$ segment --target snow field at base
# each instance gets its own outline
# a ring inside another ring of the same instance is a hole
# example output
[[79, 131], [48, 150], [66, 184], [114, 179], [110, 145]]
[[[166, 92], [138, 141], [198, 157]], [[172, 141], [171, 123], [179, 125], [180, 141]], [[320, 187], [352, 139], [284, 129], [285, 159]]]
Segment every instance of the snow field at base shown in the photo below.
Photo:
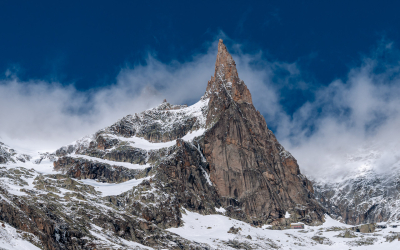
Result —
[[[6, 223], [0, 221], [0, 249], [13, 250], [39, 250], [41, 249], [37, 247], [28, 241], [23, 239], [21, 236], [14, 227], [11, 226]], [[34, 239], [35, 237], [36, 236], [31, 235]], [[36, 238], [36, 241], [38, 242], [40, 241]]]
[[116, 196], [128, 191], [134, 187], [138, 185], [144, 180], [148, 180], [152, 177], [144, 177], [146, 178], [137, 179], [133, 179], [125, 182], [119, 183], [102, 183], [92, 179], [87, 179], [75, 180], [86, 185], [89, 185], [94, 187], [96, 191], [98, 191], [103, 192], [101, 196], [105, 197], [106, 196]]
[[[393, 235], [391, 232], [400, 232], [400, 228], [388, 228], [374, 233], [369, 234], [355, 233], [356, 238], [346, 238], [334, 237], [344, 231], [328, 231], [334, 227], [348, 228], [353, 226], [341, 223], [333, 219], [327, 215], [325, 216], [326, 222], [320, 226], [305, 226], [305, 230], [286, 229], [288, 230], [272, 230], [266, 229], [268, 226], [260, 228], [253, 227], [246, 223], [221, 215], [203, 215], [185, 210], [186, 214], [182, 213], [182, 218], [184, 222], [184, 226], [177, 228], [171, 228], [166, 230], [177, 234], [184, 238], [189, 240], [208, 244], [215, 249], [235, 249], [226, 244], [230, 242], [241, 242], [246, 244], [254, 249], [286, 249], [284, 250], [311, 249], [321, 250], [328, 249], [365, 249], [369, 250], [394, 249], [400, 249], [400, 243], [397, 239], [392, 242], [386, 242], [384, 236]], [[310, 238], [314, 236], [326, 237], [331, 243], [331, 245], [320, 244]], [[376, 238], [375, 242], [371, 245], [356, 246], [358, 241], [362, 241], [369, 238]], [[231, 227], [241, 228], [238, 234], [227, 233]]]
[[[7, 192], [11, 193], [11, 194], [19, 196], [28, 195], [27, 193], [21, 191], [20, 192], [21, 188], [28, 189], [32, 189], [33, 187], [33, 185], [24, 186], [22, 187], [13, 183], [9, 178], [2, 177], [1, 179], [0, 177], [0, 185], [3, 186], [7, 186], [6, 191], [7, 189]], [[33, 179], [32, 180], [33, 182]]]

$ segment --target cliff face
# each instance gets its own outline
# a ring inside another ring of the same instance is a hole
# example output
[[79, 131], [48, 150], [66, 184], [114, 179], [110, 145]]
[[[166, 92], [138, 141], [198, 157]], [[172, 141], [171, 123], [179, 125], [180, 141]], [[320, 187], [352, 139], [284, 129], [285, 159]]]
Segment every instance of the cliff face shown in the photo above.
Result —
[[287, 210], [293, 213], [298, 220], [310, 223], [317, 223], [323, 220], [323, 210], [313, 198], [313, 191], [311, 183], [301, 174], [296, 159], [282, 147], [268, 128], [264, 118], [253, 106], [250, 92], [244, 82], [239, 78], [234, 61], [221, 40], [219, 40], [215, 74], [208, 83], [206, 95], [209, 99], [209, 110], [206, 123], [211, 128], [205, 133], [204, 144], [204, 154], [210, 165], [210, 176], [225, 206], [240, 208], [242, 218], [254, 224], [261, 224], [267, 222], [281, 223]]

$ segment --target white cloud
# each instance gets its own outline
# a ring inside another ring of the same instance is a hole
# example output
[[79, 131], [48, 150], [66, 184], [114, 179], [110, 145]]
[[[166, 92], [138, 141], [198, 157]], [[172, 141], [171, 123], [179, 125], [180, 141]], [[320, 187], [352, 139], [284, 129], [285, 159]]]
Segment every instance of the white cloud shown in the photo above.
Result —
[[400, 167], [400, 152], [396, 152], [400, 142], [400, 134], [398, 130], [400, 123], [400, 76], [397, 64], [387, 64], [379, 60], [377, 55], [372, 58], [366, 58], [360, 66], [349, 71], [346, 81], [337, 80], [315, 93], [315, 101], [307, 103], [298, 109], [288, 124], [290, 134], [285, 130], [277, 129], [278, 137], [283, 138], [283, 142], [292, 152], [297, 159], [304, 173], [313, 178], [325, 177], [330, 179], [344, 177], [351, 172], [362, 169], [372, 169], [378, 172], [386, 171], [395, 166]]

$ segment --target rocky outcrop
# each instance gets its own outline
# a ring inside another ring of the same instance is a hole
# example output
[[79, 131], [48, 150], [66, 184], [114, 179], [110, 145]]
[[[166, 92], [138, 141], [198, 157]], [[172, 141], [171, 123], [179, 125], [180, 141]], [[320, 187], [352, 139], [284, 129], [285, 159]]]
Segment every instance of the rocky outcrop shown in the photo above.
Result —
[[12, 156], [15, 154], [14, 150], [5, 145], [4, 143], [0, 142], [0, 164], [4, 164], [8, 162], [15, 162], [15, 161]]
[[201, 153], [198, 147], [191, 143], [178, 139], [176, 145], [165, 160], [156, 167], [155, 174], [150, 181], [145, 181], [136, 188], [126, 194], [116, 198], [111, 202], [135, 215], [140, 216], [162, 228], [177, 227], [182, 225], [181, 216], [181, 209], [184, 208], [204, 214], [209, 214], [216, 213], [215, 208], [221, 207], [219, 196], [209, 178], [209, 170], [208, 165]]
[[97, 149], [102, 150], [109, 149], [119, 144], [119, 143], [118, 139], [108, 138], [106, 136], [98, 135], [96, 140], [97, 144]]
[[117, 149], [106, 153], [103, 157], [103, 159], [105, 159], [118, 162], [128, 162], [134, 164], [138, 164], [142, 165], [146, 164], [147, 156], [147, 151], [137, 148], [122, 146]]
[[358, 226], [350, 228], [349, 229], [356, 232], [367, 233], [371, 233], [375, 232], [376, 225], [374, 224], [376, 223], [372, 223], [368, 224], [365, 224]]
[[18, 153], [13, 149], [1, 142], [0, 143], [0, 164], [13, 163], [30, 161], [32, 157], [26, 154]]
[[[76, 228], [71, 227], [71, 225], [59, 223], [62, 221], [57, 222], [58, 218], [51, 211], [51, 205], [48, 209], [40, 210], [32, 204], [17, 200], [13, 203], [14, 206], [6, 202], [0, 202], [0, 220], [4, 221], [15, 227], [24, 231], [32, 233], [38, 236], [45, 249], [53, 250], [64, 249], [82, 249], [89, 241], [82, 239], [83, 235], [81, 230]], [[91, 250], [96, 248], [87, 248]], [[61, 238], [56, 238], [57, 236]]]
[[[121, 166], [112, 165], [104, 163], [89, 161], [84, 159], [68, 157], [63, 157], [54, 162], [54, 170], [60, 171], [64, 174], [73, 178], [82, 179], [95, 179], [102, 182], [115, 183], [123, 182], [134, 178], [144, 172], [140, 170], [129, 169]], [[144, 171], [147, 172], [151, 169]]]
[[317, 224], [323, 221], [324, 210], [313, 198], [313, 191], [309, 181], [301, 174], [296, 160], [278, 142], [272, 132], [268, 129], [264, 118], [252, 105], [251, 95], [244, 82], [239, 79], [235, 63], [220, 39], [218, 46], [215, 74], [208, 83], [206, 95], [209, 99], [209, 110], [206, 123], [209, 128], [205, 134], [204, 143], [204, 154], [210, 165], [210, 178], [215, 186], [224, 206], [239, 210], [240, 217], [258, 226], [266, 222], [271, 223], [281, 223], [286, 211], [292, 211], [299, 221], [312, 224]]
[[[188, 105], [173, 105], [166, 102], [164, 102], [155, 108], [146, 111], [139, 114], [132, 115], [128, 115], [106, 129], [106, 131], [119, 136], [128, 137], [137, 136], [152, 142], [165, 142], [174, 140], [181, 138], [189, 132], [203, 127], [202, 119], [200, 119], [203, 114], [193, 114], [190, 110], [186, 109]], [[206, 106], [202, 111], [207, 112]]]
[[204, 160], [200, 150], [190, 143], [179, 139], [177, 141], [177, 149], [174, 156], [159, 165], [155, 178], [161, 182], [159, 183], [164, 183], [163, 190], [168, 193], [173, 193], [181, 205], [191, 210], [206, 214], [214, 213], [216, 207], [220, 207], [221, 204], [217, 193], [215, 187], [209, 178], [209, 164]]

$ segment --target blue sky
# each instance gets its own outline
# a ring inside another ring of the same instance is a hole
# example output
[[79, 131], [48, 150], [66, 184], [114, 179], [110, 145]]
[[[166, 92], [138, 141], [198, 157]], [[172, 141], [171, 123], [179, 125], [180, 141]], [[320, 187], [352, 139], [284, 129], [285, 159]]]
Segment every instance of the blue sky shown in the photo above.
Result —
[[[333, 157], [373, 141], [388, 143], [387, 138], [397, 139], [396, 126], [400, 124], [399, 82], [400, 3], [396, 1], [225, 1], [77, 1], [61, 2], [3, 1], [0, 5], [0, 73], [0, 99], [1, 111], [0, 136], [3, 141], [54, 148], [109, 125], [123, 116], [152, 107], [166, 98], [173, 103], [194, 103], [204, 93], [207, 81], [213, 73], [216, 51], [216, 41], [222, 37], [237, 63], [239, 75], [250, 88], [256, 108], [265, 116], [268, 126], [276, 133], [279, 140], [292, 151], [303, 165], [314, 165], [303, 157], [313, 155], [316, 159], [325, 152], [336, 152]], [[321, 158], [317, 163], [326, 162], [327, 158]], [[341, 149], [344, 144], [352, 148]]]
[[400, 38], [400, 18], [397, 11], [400, 6], [398, 1], [321, 1], [201, 1], [188, 3], [183, 1], [67, 1], [63, 3], [56, 1], [3, 1], [0, 5], [0, 27], [2, 35], [1, 41], [0, 67], [2, 71], [17, 65], [20, 78], [54, 79], [67, 83], [74, 83], [78, 89], [83, 90], [110, 84], [125, 63], [142, 62], [148, 51], [155, 53], [160, 61], [167, 63], [176, 60], [183, 62], [190, 59], [195, 53], [204, 53], [207, 48], [204, 44], [214, 40], [221, 30], [237, 43], [243, 44], [243, 52], [252, 53], [262, 50], [268, 59], [289, 62], [297, 62], [301, 69], [307, 72], [307, 76], [320, 84], [327, 84], [335, 78], [345, 77], [349, 68], [358, 63], [361, 54], [368, 54], [381, 38], [397, 42]]

